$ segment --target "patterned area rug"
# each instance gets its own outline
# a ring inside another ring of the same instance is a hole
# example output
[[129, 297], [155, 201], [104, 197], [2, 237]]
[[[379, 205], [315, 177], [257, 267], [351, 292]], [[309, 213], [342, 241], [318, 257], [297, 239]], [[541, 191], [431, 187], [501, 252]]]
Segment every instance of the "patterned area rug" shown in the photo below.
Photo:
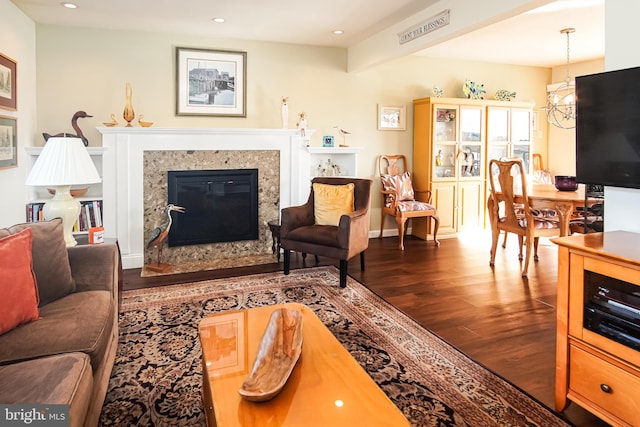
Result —
[[201, 350], [198, 339], [197, 326], [202, 317], [221, 311], [255, 307], [287, 302], [299, 302], [311, 307], [337, 338], [370, 375], [414, 426], [565, 426], [569, 425], [520, 390], [489, 371], [416, 323], [350, 277], [346, 288], [339, 288], [338, 270], [332, 266], [294, 270], [286, 277], [281, 273], [272, 273], [123, 292], [120, 319], [120, 341], [117, 356], [100, 422], [102, 426], [192, 426], [205, 425], [201, 392]]

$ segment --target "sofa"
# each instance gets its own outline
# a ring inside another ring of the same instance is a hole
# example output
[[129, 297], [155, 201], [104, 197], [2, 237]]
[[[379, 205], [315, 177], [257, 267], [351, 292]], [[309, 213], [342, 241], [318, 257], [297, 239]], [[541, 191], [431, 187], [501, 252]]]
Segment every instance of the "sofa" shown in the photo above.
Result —
[[70, 426], [96, 426], [105, 397], [118, 343], [118, 284], [121, 265], [117, 244], [80, 245], [67, 248], [64, 242], [61, 219], [22, 224], [0, 230], [0, 358], [0, 403], [31, 405], [68, 405]]

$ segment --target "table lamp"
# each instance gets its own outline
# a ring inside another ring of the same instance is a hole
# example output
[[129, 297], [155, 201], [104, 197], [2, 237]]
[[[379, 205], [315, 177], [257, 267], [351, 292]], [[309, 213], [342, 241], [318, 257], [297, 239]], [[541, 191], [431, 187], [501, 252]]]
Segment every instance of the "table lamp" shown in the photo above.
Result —
[[64, 237], [67, 246], [75, 246], [77, 243], [72, 234], [72, 229], [79, 216], [80, 210], [80, 203], [70, 195], [71, 185], [82, 185], [100, 183], [101, 179], [89, 154], [81, 139], [73, 137], [51, 137], [47, 141], [43, 149], [33, 166], [26, 181], [26, 185], [33, 186], [44, 186], [55, 189], [55, 195], [43, 205], [44, 220], [48, 220], [59, 217], [63, 219]]

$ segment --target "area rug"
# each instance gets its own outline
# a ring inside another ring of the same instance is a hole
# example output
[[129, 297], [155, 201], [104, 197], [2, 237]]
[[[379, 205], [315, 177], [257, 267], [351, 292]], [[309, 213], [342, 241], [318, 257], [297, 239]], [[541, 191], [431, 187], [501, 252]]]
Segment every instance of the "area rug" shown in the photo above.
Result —
[[475, 362], [456, 349], [422, 327], [350, 277], [345, 288], [339, 288], [339, 272], [334, 266], [293, 270], [287, 277], [281, 273], [270, 273], [123, 292], [120, 316], [120, 341], [115, 363], [100, 421], [101, 426], [194, 426], [205, 425], [201, 392], [202, 376], [197, 324], [203, 317], [217, 312], [298, 301], [309, 306], [403, 413], [413, 426], [565, 426], [569, 425], [528, 395]]

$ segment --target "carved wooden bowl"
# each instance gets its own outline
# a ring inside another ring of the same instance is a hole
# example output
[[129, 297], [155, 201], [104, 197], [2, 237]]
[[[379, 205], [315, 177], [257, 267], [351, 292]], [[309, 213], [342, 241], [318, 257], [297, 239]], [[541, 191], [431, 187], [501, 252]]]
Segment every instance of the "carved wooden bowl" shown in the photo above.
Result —
[[281, 391], [295, 366], [301, 353], [303, 336], [302, 331], [303, 318], [299, 311], [286, 308], [279, 308], [273, 312], [264, 334], [251, 372], [238, 391], [244, 399], [251, 401], [266, 401], [272, 399]]

